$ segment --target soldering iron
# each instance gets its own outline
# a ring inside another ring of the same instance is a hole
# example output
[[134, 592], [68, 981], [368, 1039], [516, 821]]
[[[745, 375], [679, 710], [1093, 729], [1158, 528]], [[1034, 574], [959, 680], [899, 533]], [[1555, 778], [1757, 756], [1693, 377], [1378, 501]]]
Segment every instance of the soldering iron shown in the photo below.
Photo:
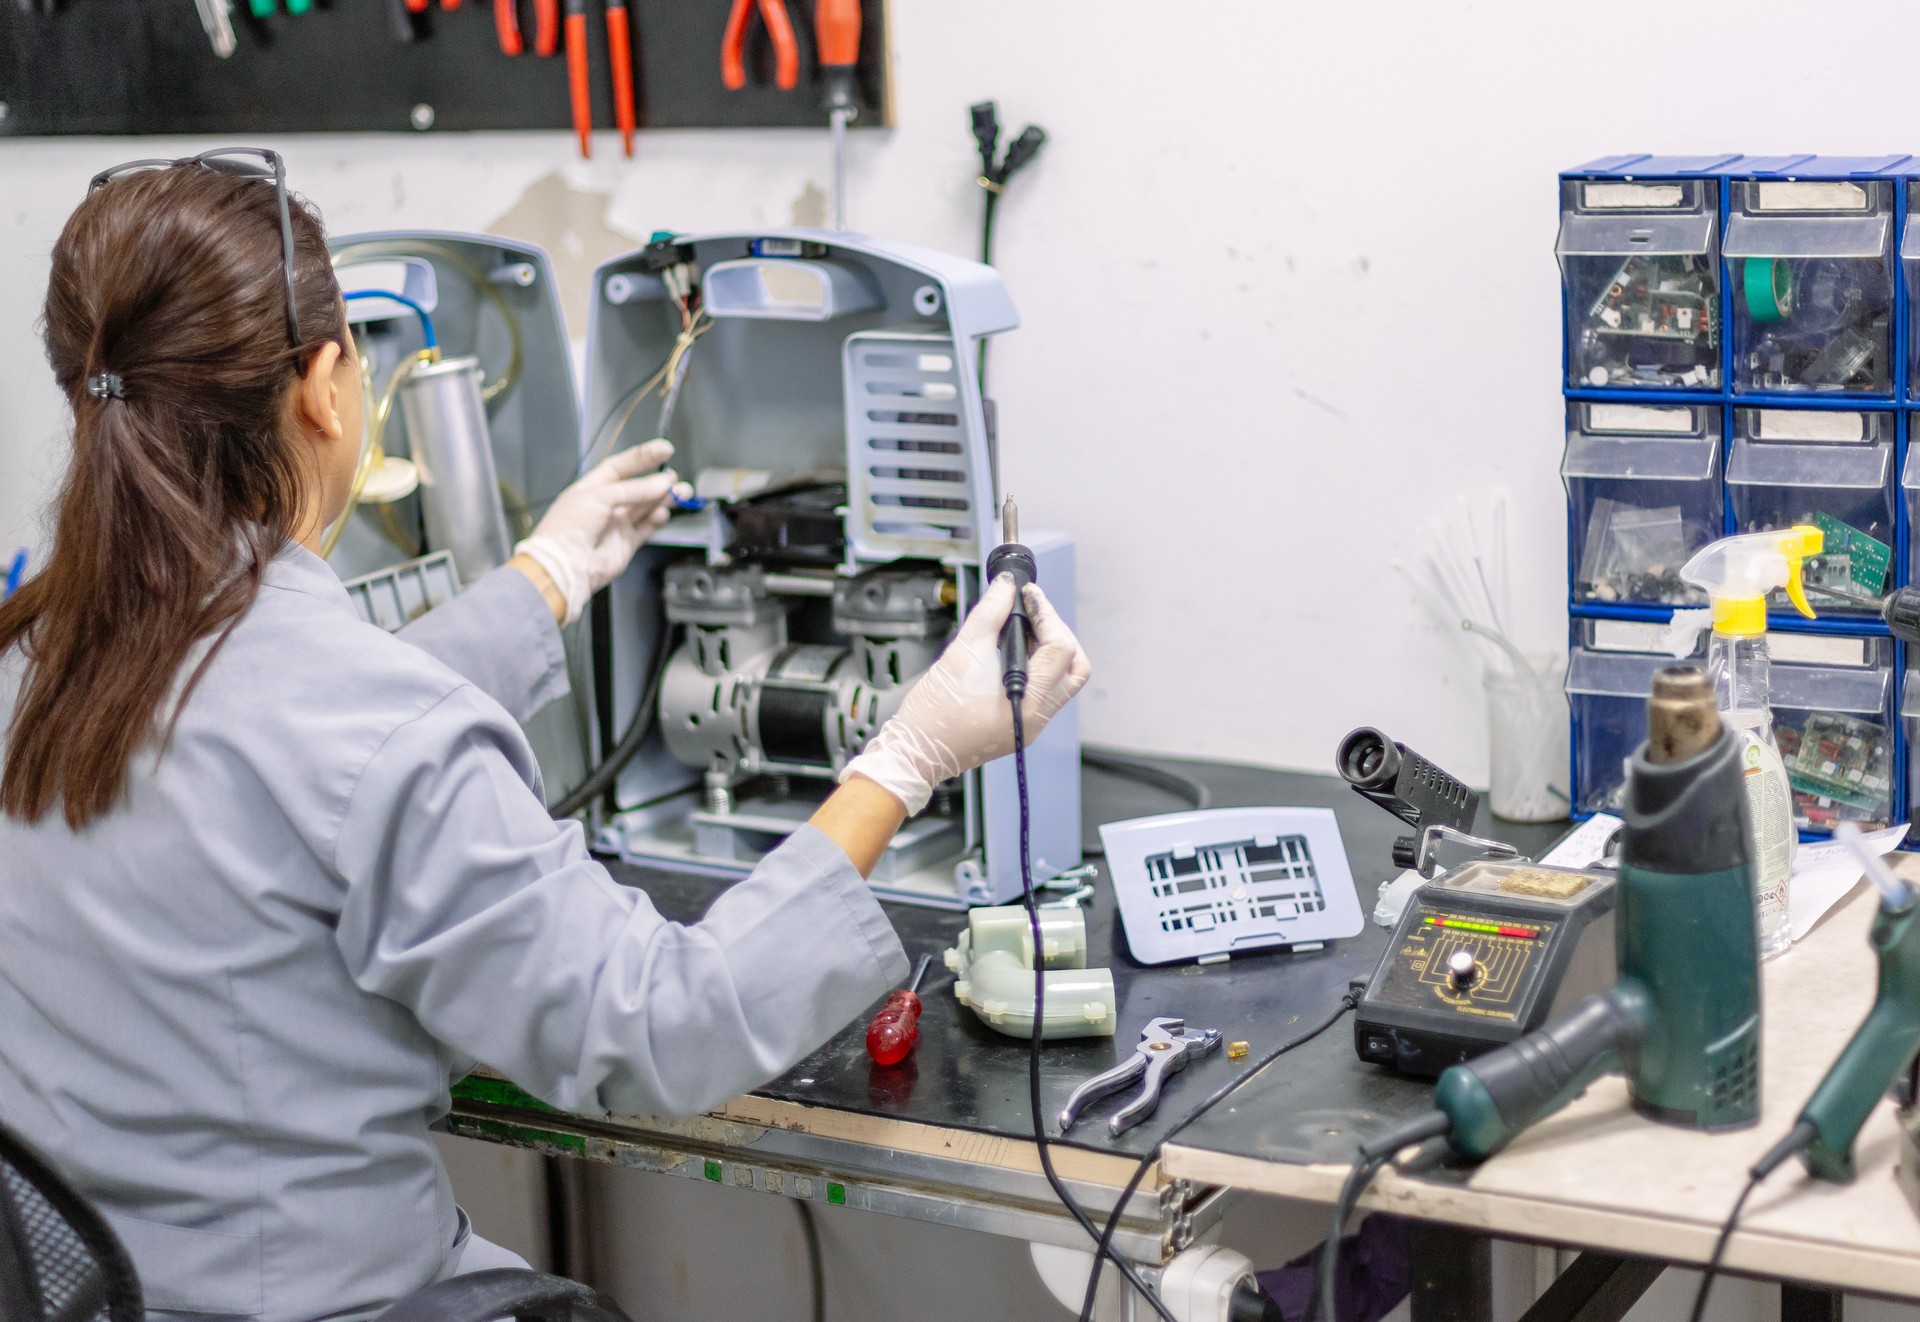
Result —
[[1002, 541], [989, 554], [985, 563], [985, 580], [989, 585], [1003, 574], [1010, 576], [1014, 584], [1014, 596], [1010, 615], [1000, 635], [1003, 685], [1008, 696], [1017, 704], [1027, 688], [1032, 626], [1023, 589], [1037, 580], [1037, 565], [1033, 552], [1018, 541], [1018, 511], [1013, 497], [1008, 495], [1001, 509]]

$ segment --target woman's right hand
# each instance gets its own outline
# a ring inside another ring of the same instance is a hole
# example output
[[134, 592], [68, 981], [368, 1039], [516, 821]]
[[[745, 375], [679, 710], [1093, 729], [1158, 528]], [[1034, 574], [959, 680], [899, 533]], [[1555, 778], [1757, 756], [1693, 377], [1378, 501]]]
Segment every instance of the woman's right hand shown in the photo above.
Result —
[[[865, 776], [899, 799], [911, 815], [925, 808], [934, 786], [1013, 751], [1012, 715], [1003, 684], [998, 639], [1012, 609], [1014, 586], [1010, 575], [997, 578], [967, 617], [955, 639], [907, 694], [898, 712], [868, 741], [865, 750], [850, 762], [840, 777]], [[1082, 646], [1036, 584], [1025, 587], [1027, 609], [1036, 636], [1022, 710], [1024, 742], [1031, 747], [1053, 715], [1085, 686], [1092, 671]]]

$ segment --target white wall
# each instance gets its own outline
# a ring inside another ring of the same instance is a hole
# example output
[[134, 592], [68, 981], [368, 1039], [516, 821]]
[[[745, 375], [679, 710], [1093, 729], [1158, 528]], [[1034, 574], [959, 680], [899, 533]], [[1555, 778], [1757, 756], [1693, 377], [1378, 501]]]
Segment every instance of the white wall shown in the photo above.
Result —
[[[1324, 5], [1218, 0], [1202, 5], [1062, 0], [922, 0], [894, 5], [899, 128], [856, 135], [854, 220], [864, 229], [965, 252], [975, 243], [978, 201], [965, 105], [992, 95], [1013, 128], [1039, 121], [1054, 140], [1004, 204], [1000, 261], [1026, 322], [995, 353], [1008, 479], [1032, 522], [1072, 527], [1082, 539], [1083, 628], [1099, 671], [1084, 714], [1089, 737], [1138, 747], [1317, 769], [1352, 724], [1378, 723], [1476, 781], [1486, 762], [1476, 664], [1458, 638], [1426, 617], [1391, 566], [1418, 553], [1429, 513], [1459, 493], [1509, 492], [1520, 634], [1530, 646], [1564, 645], [1554, 171], [1615, 150], [1920, 150], [1905, 80], [1870, 56], [1911, 47], [1920, 17], [1898, 0], [1821, 11], [1794, 0], [1621, 0], [1605, 9], [1511, 0]], [[283, 139], [295, 179], [339, 232], [388, 225], [487, 228], [549, 171], [613, 194], [612, 223], [627, 232], [787, 221], [814, 210], [828, 179], [824, 135], [793, 132], [645, 134], [637, 163], [620, 162], [609, 134], [592, 166], [575, 163], [567, 134]], [[0, 144], [0, 548], [39, 540], [32, 520], [60, 464], [60, 414], [33, 331], [49, 245], [92, 171], [130, 156], [185, 150], [191, 144], [139, 140]]]

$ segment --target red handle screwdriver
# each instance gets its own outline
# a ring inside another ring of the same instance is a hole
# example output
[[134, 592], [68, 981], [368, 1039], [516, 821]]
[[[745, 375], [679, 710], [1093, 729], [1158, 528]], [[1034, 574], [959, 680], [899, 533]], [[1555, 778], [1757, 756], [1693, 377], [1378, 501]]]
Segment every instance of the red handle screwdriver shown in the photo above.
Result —
[[634, 156], [635, 108], [632, 63], [631, 33], [627, 0], [606, 0], [606, 20], [611, 58], [616, 121], [622, 136], [624, 154], [628, 159]]
[[918, 1040], [918, 1023], [923, 1009], [916, 990], [930, 961], [930, 955], [922, 954], [907, 988], [890, 993], [883, 1006], [870, 1021], [866, 1036], [866, 1046], [871, 1059], [877, 1064], [885, 1066], [897, 1065], [911, 1053]]
[[585, 0], [566, 0], [566, 50], [573, 124], [579, 141], [581, 158], [591, 158], [591, 103], [588, 54], [588, 32]]

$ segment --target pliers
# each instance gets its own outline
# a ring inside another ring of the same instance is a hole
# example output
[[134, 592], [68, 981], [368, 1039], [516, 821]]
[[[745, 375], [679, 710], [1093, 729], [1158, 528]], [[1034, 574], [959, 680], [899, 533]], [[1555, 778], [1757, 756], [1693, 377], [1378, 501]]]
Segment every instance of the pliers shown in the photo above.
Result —
[[[494, 0], [494, 15], [498, 42], [503, 53], [509, 56], [518, 56], [524, 52], [524, 43], [517, 13], [517, 0]], [[536, 20], [535, 51], [540, 56], [551, 56], [557, 52], [559, 37], [559, 0], [536, 0]]]
[[784, 0], [733, 0], [723, 37], [721, 61], [723, 85], [730, 90], [739, 90], [745, 86], [747, 79], [744, 57], [745, 39], [752, 7], [756, 3], [774, 48], [776, 85], [784, 90], [792, 90], [797, 84], [799, 69], [799, 50], [793, 27]]
[[1155, 1112], [1165, 1078], [1218, 1047], [1223, 1034], [1217, 1029], [1187, 1029], [1182, 1018], [1163, 1017], [1152, 1020], [1142, 1029], [1134, 1054], [1118, 1065], [1083, 1082], [1073, 1091], [1060, 1115], [1060, 1127], [1063, 1134], [1071, 1127], [1082, 1107], [1121, 1090], [1138, 1079], [1142, 1080], [1138, 1095], [1109, 1119], [1109, 1136], [1115, 1138]]

